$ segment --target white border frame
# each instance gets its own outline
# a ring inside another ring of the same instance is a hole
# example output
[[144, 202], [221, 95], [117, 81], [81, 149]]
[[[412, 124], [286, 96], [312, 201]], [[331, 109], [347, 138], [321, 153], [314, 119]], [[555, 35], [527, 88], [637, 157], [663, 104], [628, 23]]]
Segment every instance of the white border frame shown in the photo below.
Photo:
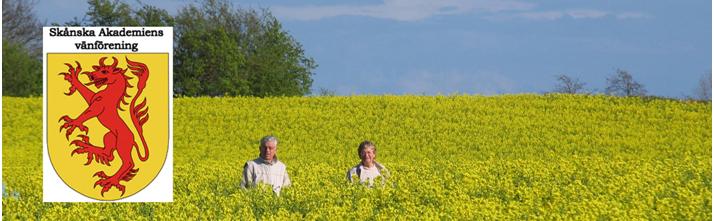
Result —
[[[43, 161], [43, 202], [173, 202], [173, 27], [108, 27], [114, 29], [126, 28], [128, 30], [163, 30], [163, 37], [120, 37], [92, 36], [73, 37], [57, 36], [53, 37], [49, 35], [50, 28], [59, 28], [63, 31], [65, 27], [43, 27], [43, 34]], [[122, 199], [111, 201], [101, 201], [84, 196], [72, 189], [62, 181], [52, 166], [48, 155], [47, 136], [47, 81], [47, 53], [168, 53], [169, 59], [168, 76], [169, 122], [168, 147], [167, 156], [162, 168], [156, 178], [142, 190], [131, 196]], [[90, 43], [98, 40], [105, 42], [123, 42], [139, 43], [137, 52], [129, 50], [80, 50], [76, 48], [75, 43], [85, 41]], [[99, 35], [100, 30], [107, 27], [66, 27], [72, 30], [94, 30], [95, 34]]]

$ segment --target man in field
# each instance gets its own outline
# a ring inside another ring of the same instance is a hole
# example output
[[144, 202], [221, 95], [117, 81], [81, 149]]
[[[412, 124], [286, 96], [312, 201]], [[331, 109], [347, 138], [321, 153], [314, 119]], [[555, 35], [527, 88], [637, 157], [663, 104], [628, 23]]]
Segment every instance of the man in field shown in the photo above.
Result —
[[276, 154], [278, 141], [276, 137], [272, 136], [266, 136], [261, 139], [259, 148], [260, 152], [260, 157], [254, 160], [245, 163], [243, 173], [243, 178], [240, 184], [242, 188], [254, 187], [259, 183], [263, 183], [272, 186], [273, 191], [279, 196], [282, 187], [290, 186], [291, 182], [286, 170], [286, 165], [279, 161]]
[[375, 144], [369, 141], [363, 141], [358, 147], [358, 154], [361, 160], [359, 164], [350, 169], [347, 173], [347, 177], [348, 181], [353, 182], [356, 180], [363, 184], [367, 184], [371, 187], [375, 178], [381, 177], [381, 184], [384, 185], [385, 181], [389, 176], [389, 172], [384, 166], [379, 163], [375, 161], [376, 159], [377, 150]]

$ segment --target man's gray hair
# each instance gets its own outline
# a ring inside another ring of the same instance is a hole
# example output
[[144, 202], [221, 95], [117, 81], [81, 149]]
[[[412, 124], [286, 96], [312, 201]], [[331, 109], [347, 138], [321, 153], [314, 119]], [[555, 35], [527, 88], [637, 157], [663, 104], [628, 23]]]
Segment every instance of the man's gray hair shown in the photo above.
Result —
[[276, 137], [272, 135], [269, 135], [262, 138], [261, 137], [260, 144], [260, 148], [266, 147], [266, 145], [268, 142], [272, 142], [274, 141], [276, 145], [278, 142], [278, 141]]

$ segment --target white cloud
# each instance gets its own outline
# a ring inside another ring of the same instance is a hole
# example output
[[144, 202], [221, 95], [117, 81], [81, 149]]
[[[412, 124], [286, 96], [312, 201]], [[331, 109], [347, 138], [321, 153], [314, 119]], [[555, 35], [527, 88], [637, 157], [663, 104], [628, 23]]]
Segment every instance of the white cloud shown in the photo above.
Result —
[[569, 18], [570, 19], [598, 19], [610, 17], [614, 17], [618, 19], [635, 19], [650, 18], [647, 14], [636, 12], [630, 12], [616, 13], [599, 10], [589, 9], [570, 9], [566, 10], [540, 11], [531, 11], [512, 14], [500, 14], [485, 17], [491, 20], [512, 20], [516, 19], [534, 21], [550, 21]]
[[565, 12], [568, 16], [569, 16], [575, 19], [590, 19], [601, 18], [606, 16], [610, 13], [598, 10], [569, 10]]
[[505, 19], [511, 18], [511, 17], [515, 18], [519, 18], [527, 20], [555, 20], [559, 19], [563, 17], [565, 13], [558, 11], [548, 11], [544, 12], [529, 12], [517, 14], [513, 16], [499, 16]]
[[528, 12], [517, 14], [516, 13], [515, 17], [528, 20], [554, 20], [561, 19], [567, 17], [574, 19], [592, 19], [601, 18], [607, 16], [608, 12], [601, 11], [597, 10], [585, 10], [577, 9], [575, 10], [549, 11], [539, 12]]
[[404, 21], [417, 21], [440, 15], [451, 15], [478, 12], [484, 12], [493, 13], [507, 11], [522, 11], [532, 9], [535, 5], [531, 3], [511, 0], [442, 0], [438, 1], [424, 0], [385, 0], [382, 4], [374, 5], [346, 6], [342, 5], [326, 6], [307, 6], [291, 7], [277, 6], [270, 8], [275, 15], [282, 18], [298, 20], [316, 20], [339, 16], [363, 16]]

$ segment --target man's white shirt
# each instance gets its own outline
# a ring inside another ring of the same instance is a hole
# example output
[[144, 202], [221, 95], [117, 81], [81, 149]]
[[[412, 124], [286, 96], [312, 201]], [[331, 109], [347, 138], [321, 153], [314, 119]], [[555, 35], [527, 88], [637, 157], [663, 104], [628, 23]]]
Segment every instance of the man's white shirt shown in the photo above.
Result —
[[256, 186], [259, 183], [267, 184], [272, 186], [275, 193], [279, 194], [282, 187], [289, 186], [291, 182], [286, 169], [286, 165], [275, 158], [270, 162], [266, 161], [260, 157], [254, 160], [245, 163], [243, 173], [243, 179], [240, 186], [244, 188]]

